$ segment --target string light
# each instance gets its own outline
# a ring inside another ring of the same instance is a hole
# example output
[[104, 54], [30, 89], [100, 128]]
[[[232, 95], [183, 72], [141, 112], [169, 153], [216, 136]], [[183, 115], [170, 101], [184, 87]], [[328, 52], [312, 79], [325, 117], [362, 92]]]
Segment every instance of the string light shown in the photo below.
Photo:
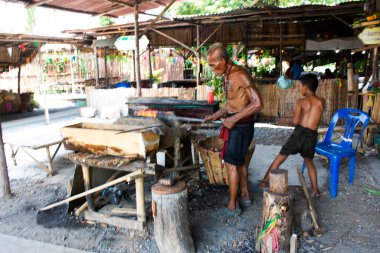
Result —
[[319, 50], [318, 51], [316, 54], [319, 55], [321, 54]]
[[364, 50], [363, 49], [362, 54], [365, 54], [367, 52]]
[[337, 47], [335, 50], [335, 53], [339, 53], [340, 51]]

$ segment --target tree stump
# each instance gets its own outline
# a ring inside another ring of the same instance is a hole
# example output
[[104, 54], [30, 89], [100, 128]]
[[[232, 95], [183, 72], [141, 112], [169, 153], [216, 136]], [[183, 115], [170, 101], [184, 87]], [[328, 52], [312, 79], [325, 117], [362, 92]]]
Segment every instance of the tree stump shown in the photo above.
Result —
[[159, 251], [163, 253], [170, 252], [186, 253], [191, 252], [195, 252], [195, 249], [192, 237], [190, 231], [190, 226], [188, 217], [187, 196], [186, 182], [181, 181], [172, 186], [163, 185], [159, 183], [152, 186], [152, 208], [154, 220], [154, 232]]
[[269, 187], [269, 191], [275, 193], [286, 193], [288, 190], [288, 173], [286, 170], [278, 169], [274, 169], [276, 170], [272, 170], [269, 175], [269, 180], [270, 184]]
[[[278, 252], [289, 252], [290, 246], [290, 240], [292, 224], [292, 210], [293, 198], [291, 192], [288, 191], [288, 175], [286, 170], [280, 170], [276, 169], [271, 172], [269, 182], [270, 188], [264, 191], [263, 198], [263, 216], [261, 230], [262, 232], [265, 227], [270, 220], [275, 220], [275, 226], [272, 230], [267, 232], [268, 236], [269, 235], [275, 236], [274, 229], [276, 230], [278, 239]], [[267, 245], [261, 245], [261, 251], [264, 251], [264, 248], [268, 249]], [[265, 252], [269, 253], [268, 251]]]

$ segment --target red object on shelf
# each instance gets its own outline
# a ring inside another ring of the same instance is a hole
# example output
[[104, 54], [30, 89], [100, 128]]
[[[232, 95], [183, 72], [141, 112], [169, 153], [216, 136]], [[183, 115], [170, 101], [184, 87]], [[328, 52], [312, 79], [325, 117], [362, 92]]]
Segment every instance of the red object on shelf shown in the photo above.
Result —
[[214, 89], [212, 88], [208, 88], [207, 91], [208, 104], [210, 104], [214, 103]]

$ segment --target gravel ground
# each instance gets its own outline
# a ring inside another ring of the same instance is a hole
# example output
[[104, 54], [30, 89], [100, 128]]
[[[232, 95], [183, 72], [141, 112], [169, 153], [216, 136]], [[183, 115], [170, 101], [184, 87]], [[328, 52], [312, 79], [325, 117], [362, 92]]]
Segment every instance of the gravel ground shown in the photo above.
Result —
[[[153, 233], [153, 219], [148, 209], [147, 230], [142, 232], [89, 223], [66, 212], [67, 205], [47, 212], [38, 212], [38, 209], [67, 197], [66, 184], [73, 174], [73, 165], [62, 157], [67, 151], [60, 150], [56, 159], [55, 164], [58, 173], [52, 177], [48, 177], [23, 153], [19, 154], [19, 163], [17, 167], [8, 162], [13, 197], [7, 200], [0, 201], [0, 233], [57, 244], [98, 253], [145, 252], [158, 252]], [[334, 199], [329, 198], [328, 186], [323, 187], [323, 196], [315, 202], [321, 225], [327, 228], [327, 232], [320, 237], [300, 236], [298, 252], [380, 252], [380, 198], [366, 192], [365, 188], [380, 189], [380, 160], [372, 156], [364, 157], [358, 154], [357, 161], [357, 167], [354, 186], [348, 185], [347, 181], [348, 161], [343, 161], [340, 167], [341, 171], [338, 196]], [[209, 185], [206, 179], [202, 179], [198, 185], [193, 181], [188, 182], [189, 188], [188, 204], [190, 221], [193, 238], [198, 252], [253, 252], [256, 239], [256, 229], [261, 221], [262, 209], [262, 193], [255, 190], [254, 182], [249, 184], [253, 194], [254, 205], [243, 212], [239, 218], [226, 219], [222, 214], [222, 209], [228, 195], [228, 188], [224, 186]], [[266, 145], [283, 145], [292, 132], [292, 128], [283, 128], [262, 124], [256, 124], [255, 133], [256, 143]], [[150, 187], [153, 182], [149, 181], [146, 185], [147, 196], [146, 205], [150, 205]], [[206, 135], [216, 135], [218, 131], [212, 130], [203, 130]], [[37, 154], [43, 161], [45, 153]], [[10, 152], [7, 148], [7, 158], [10, 162]], [[321, 169], [328, 170], [328, 164], [325, 164]]]

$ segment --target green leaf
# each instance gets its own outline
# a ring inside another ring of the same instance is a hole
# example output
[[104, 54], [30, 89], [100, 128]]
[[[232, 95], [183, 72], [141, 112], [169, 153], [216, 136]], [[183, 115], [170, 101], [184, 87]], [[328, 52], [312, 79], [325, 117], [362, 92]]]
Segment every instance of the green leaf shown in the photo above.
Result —
[[376, 196], [379, 196], [380, 198], [380, 190], [373, 189], [365, 188], [366, 191]]

